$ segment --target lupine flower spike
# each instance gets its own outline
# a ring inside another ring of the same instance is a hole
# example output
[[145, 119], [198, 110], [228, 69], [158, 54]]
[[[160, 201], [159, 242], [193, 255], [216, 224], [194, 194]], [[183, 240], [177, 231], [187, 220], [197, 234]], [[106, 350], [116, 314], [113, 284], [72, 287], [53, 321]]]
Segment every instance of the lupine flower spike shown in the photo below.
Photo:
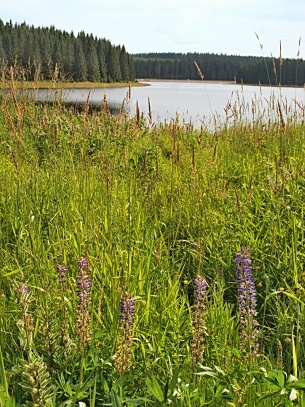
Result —
[[67, 286], [67, 277], [68, 267], [63, 264], [57, 264], [56, 268], [58, 276], [58, 281], [60, 285], [61, 297], [61, 313], [62, 317], [61, 332], [62, 345], [64, 346], [65, 354], [69, 353], [71, 345], [71, 340], [69, 336], [68, 317], [68, 311], [65, 299], [65, 297]]
[[91, 342], [90, 333], [90, 319], [91, 301], [90, 296], [91, 284], [89, 267], [88, 258], [82, 258], [78, 260], [79, 271], [79, 275], [77, 277], [77, 286], [78, 304], [77, 309], [76, 328], [76, 332], [79, 346], [80, 350], [83, 350], [84, 346]]
[[115, 358], [115, 367], [118, 373], [122, 374], [130, 369], [132, 362], [131, 360], [132, 356], [133, 330], [134, 323], [135, 307], [135, 302], [133, 298], [129, 293], [125, 292], [122, 297], [120, 301], [120, 306], [119, 327], [117, 348]]
[[66, 283], [67, 279], [67, 274], [68, 268], [67, 266], [58, 264], [56, 267], [56, 268], [58, 275], [58, 280], [60, 284], [64, 285]]
[[202, 362], [202, 357], [204, 349], [204, 338], [206, 333], [205, 320], [205, 307], [207, 287], [207, 282], [203, 277], [198, 275], [194, 281], [194, 309], [192, 321], [193, 331], [192, 356], [194, 364]]
[[236, 273], [238, 289], [238, 302], [240, 330], [240, 347], [242, 350], [243, 354], [248, 360], [258, 355], [258, 324], [256, 319], [257, 315], [257, 294], [254, 280], [252, 272], [251, 249], [250, 247], [243, 247], [235, 256]]
[[31, 299], [31, 294], [30, 289], [26, 284], [22, 284], [17, 288], [17, 292], [19, 295], [19, 305], [21, 313], [20, 318], [16, 322], [20, 329], [20, 337], [19, 335], [20, 343], [20, 349], [26, 349], [30, 350], [32, 346], [32, 334], [34, 330], [33, 321], [32, 315], [28, 311]]

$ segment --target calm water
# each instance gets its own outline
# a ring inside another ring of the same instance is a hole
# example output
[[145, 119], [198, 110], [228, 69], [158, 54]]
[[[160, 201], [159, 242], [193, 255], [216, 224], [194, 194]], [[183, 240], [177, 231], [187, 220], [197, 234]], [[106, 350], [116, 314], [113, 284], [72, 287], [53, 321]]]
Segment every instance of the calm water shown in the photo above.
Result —
[[285, 119], [297, 114], [299, 118], [304, 116], [305, 92], [304, 88], [282, 88], [251, 86], [245, 86], [230, 84], [202, 82], [158, 81], [148, 82], [149, 86], [131, 88], [131, 99], [127, 101], [128, 88], [111, 88], [90, 90], [86, 89], [69, 89], [62, 91], [53, 91], [38, 90], [36, 96], [36, 100], [53, 100], [60, 95], [64, 101], [75, 103], [84, 103], [89, 98], [91, 105], [98, 105], [102, 103], [105, 91], [109, 107], [121, 108], [123, 101], [125, 108], [131, 115], [135, 115], [137, 102], [141, 113], [147, 118], [150, 102], [152, 117], [152, 123], [175, 120], [178, 114], [180, 120], [187, 123], [191, 122], [198, 127], [203, 121], [206, 125], [241, 119], [258, 120], [277, 120], [279, 116], [278, 107], [278, 100], [282, 106], [281, 111]]

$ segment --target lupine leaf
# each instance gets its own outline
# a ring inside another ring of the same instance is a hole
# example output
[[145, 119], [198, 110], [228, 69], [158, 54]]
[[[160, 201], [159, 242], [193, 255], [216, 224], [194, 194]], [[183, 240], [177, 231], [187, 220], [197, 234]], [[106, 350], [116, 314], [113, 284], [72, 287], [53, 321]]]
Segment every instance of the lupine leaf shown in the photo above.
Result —
[[111, 394], [110, 392], [112, 407], [122, 407], [122, 405], [117, 394], [114, 389], [111, 389]]

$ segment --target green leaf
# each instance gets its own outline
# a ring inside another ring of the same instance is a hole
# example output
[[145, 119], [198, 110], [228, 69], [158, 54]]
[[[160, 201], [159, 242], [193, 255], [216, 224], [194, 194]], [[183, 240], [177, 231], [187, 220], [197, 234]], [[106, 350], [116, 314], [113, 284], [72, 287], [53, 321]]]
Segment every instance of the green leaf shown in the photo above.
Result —
[[276, 379], [278, 382], [280, 387], [283, 388], [285, 387], [286, 378], [286, 374], [281, 370], [280, 370], [276, 372]]
[[205, 371], [201, 372], [195, 373], [200, 376], [204, 376], [215, 377], [215, 378], [219, 376], [216, 372], [212, 371]]
[[168, 393], [169, 383], [169, 379], [167, 376], [166, 382], [164, 387], [163, 398], [165, 400], [167, 400]]
[[273, 392], [270, 393], [266, 394], [265, 394], [258, 399], [258, 403], [259, 402], [263, 400], [274, 396], [279, 394], [279, 392], [277, 391]]
[[164, 398], [162, 390], [154, 375], [152, 375], [151, 378], [147, 377], [146, 380], [146, 384], [149, 390], [160, 403], [164, 402]]
[[269, 377], [265, 377], [264, 379], [280, 390], [282, 388], [279, 384], [277, 380], [273, 379], [272, 379]]
[[108, 394], [110, 389], [109, 388], [108, 384], [103, 374], [101, 372], [101, 381], [102, 387], [106, 394]]
[[172, 393], [176, 386], [178, 381], [178, 373], [179, 373], [177, 368], [175, 368], [173, 372], [173, 375], [169, 384], [169, 388], [168, 389], [170, 393]]
[[117, 394], [114, 390], [115, 389], [111, 389], [110, 398], [111, 396], [111, 402], [112, 407], [122, 407], [122, 405]]
[[6, 373], [5, 370], [3, 357], [2, 353], [2, 349], [0, 347], [0, 370], [1, 384], [2, 390], [0, 391], [4, 393], [4, 396], [8, 397], [9, 396], [8, 391], [8, 385], [6, 377]]
[[305, 389], [305, 379], [303, 379], [293, 382], [290, 383], [286, 385], [286, 388], [289, 389], [294, 389], [292, 388], [299, 389]]
[[71, 397], [72, 397], [73, 393], [71, 386], [69, 382], [66, 382], [64, 387], [64, 391]]
[[203, 371], [196, 373], [197, 375], [202, 376], [219, 377], [219, 376], [218, 372], [215, 372], [212, 368], [205, 366], [199, 364], [199, 368], [203, 370]]
[[144, 403], [144, 402], [147, 403], [152, 403], [152, 400], [149, 399], [145, 397], [137, 397], [139, 398], [131, 399], [125, 399], [125, 403], [128, 405], [131, 404], [136, 405], [140, 405]]
[[219, 368], [219, 367], [215, 365], [215, 370], [220, 374], [223, 376], [226, 376], [225, 372]]

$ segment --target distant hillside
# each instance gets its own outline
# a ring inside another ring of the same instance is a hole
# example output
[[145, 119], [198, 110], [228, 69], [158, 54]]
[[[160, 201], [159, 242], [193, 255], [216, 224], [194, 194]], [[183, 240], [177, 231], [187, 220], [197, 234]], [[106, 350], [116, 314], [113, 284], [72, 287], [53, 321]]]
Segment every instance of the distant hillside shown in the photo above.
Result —
[[302, 59], [283, 59], [268, 57], [233, 56], [204, 53], [143, 53], [139, 54], [133, 54], [137, 78], [168, 79], [201, 79], [194, 62], [195, 60], [206, 80], [231, 81], [241, 82], [251, 84], [294, 85], [303, 86], [305, 82], [305, 61]]
[[131, 81], [135, 79], [135, 69], [133, 60], [130, 54], [126, 52], [125, 46], [113, 46], [109, 40], [97, 38], [81, 32], [77, 35], [56, 29], [54, 26], [48, 27], [39, 27], [29, 26], [25, 23], [13, 25], [12, 21], [5, 23], [0, 19], [0, 67], [15, 66], [22, 67], [25, 79], [30, 80], [37, 79], [48, 80], [52, 79], [55, 73], [61, 79], [77, 81], [112, 82]]

